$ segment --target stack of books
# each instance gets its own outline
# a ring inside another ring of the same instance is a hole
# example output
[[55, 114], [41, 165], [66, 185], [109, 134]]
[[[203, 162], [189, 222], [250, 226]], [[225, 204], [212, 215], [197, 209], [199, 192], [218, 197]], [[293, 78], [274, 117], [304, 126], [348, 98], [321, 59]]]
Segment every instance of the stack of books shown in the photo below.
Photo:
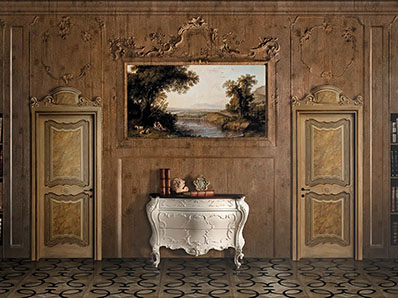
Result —
[[0, 213], [0, 245], [3, 245], [2, 228], [2, 223], [3, 215], [4, 214]]
[[393, 220], [391, 228], [392, 227], [391, 233], [392, 235], [392, 245], [398, 245], [398, 221], [394, 221]]
[[398, 150], [391, 150], [390, 155], [391, 153], [391, 176], [394, 177], [398, 177]]
[[391, 212], [398, 212], [398, 187], [396, 186], [392, 186], [391, 195]]

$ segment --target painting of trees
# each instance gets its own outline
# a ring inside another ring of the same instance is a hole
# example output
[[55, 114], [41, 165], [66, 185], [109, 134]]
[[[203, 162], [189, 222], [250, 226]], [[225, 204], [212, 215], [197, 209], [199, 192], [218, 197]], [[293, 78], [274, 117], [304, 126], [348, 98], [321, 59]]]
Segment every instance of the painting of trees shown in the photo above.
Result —
[[188, 70], [188, 67], [183, 65], [134, 65], [128, 75], [128, 112], [129, 126], [134, 126], [153, 127], [155, 123], [159, 123], [163, 127], [171, 131], [175, 130], [175, 116], [166, 111], [167, 107], [167, 96], [166, 92], [173, 92], [184, 93], [197, 83], [199, 79], [198, 75], [192, 71]]
[[183, 65], [157, 64], [145, 65], [127, 65], [127, 125], [129, 137], [160, 138], [191, 137], [226, 138], [233, 137], [266, 137], [266, 74], [264, 65], [256, 64], [197, 64]]
[[226, 81], [223, 85], [224, 88], [226, 88], [226, 96], [230, 98], [230, 102], [226, 105], [226, 109], [231, 112], [235, 112], [239, 114], [240, 118], [249, 118], [250, 105], [254, 98], [252, 91], [252, 87], [257, 83], [255, 76], [248, 74], [240, 76], [236, 81], [230, 80]]

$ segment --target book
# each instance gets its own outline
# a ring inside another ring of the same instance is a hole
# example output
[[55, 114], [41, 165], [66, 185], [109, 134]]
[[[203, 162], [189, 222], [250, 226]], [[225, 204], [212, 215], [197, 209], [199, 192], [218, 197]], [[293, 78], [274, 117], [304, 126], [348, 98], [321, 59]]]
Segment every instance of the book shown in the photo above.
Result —
[[398, 245], [398, 221], [394, 221], [393, 223], [392, 221], [391, 230], [391, 234], [392, 238], [391, 238], [393, 246], [394, 245]]
[[171, 193], [171, 184], [170, 177], [171, 177], [170, 173], [170, 169], [166, 168], [161, 168], [160, 171], [160, 194], [163, 195], [170, 195]]
[[163, 170], [165, 170], [165, 174], [166, 190], [166, 194], [169, 195], [171, 194], [171, 182], [170, 180], [171, 176], [170, 169], [167, 168]]
[[0, 210], [2, 210], [3, 206], [3, 183], [4, 182], [0, 181]]
[[183, 193], [183, 195], [194, 197], [213, 197], [215, 193], [215, 191], [214, 190], [210, 190], [198, 191], [194, 190], [196, 191], [192, 191]]
[[396, 187], [393, 186], [391, 192], [391, 212], [395, 212], [396, 202]]
[[166, 180], [165, 169], [162, 168], [158, 171], [160, 171], [160, 194], [162, 195], [166, 195]]
[[0, 143], [4, 143], [2, 142], [2, 138], [3, 132], [2, 134], [3, 121], [3, 117], [0, 117]]
[[394, 121], [392, 123], [392, 135], [391, 139], [392, 143], [396, 143], [397, 141], [397, 123], [398, 122]]

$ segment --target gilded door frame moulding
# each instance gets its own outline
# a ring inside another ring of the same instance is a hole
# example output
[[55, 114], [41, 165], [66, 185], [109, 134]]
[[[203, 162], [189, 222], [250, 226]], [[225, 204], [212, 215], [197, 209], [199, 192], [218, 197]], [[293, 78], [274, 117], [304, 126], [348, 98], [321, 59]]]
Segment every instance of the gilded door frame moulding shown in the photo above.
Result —
[[34, 97], [31, 98], [32, 130], [32, 219], [31, 260], [37, 260], [40, 256], [39, 251], [39, 243], [37, 243], [37, 222], [38, 218], [37, 211], [37, 200], [36, 191], [37, 187], [36, 158], [36, 124], [40, 116], [45, 115], [57, 114], [62, 115], [92, 115], [93, 119], [93, 137], [95, 144], [94, 152], [93, 169], [94, 178], [93, 181], [94, 192], [93, 197], [94, 202], [93, 211], [93, 244], [94, 250], [93, 252], [94, 260], [102, 260], [102, 163], [102, 101], [101, 97], [97, 97], [89, 99], [81, 95], [80, 91], [72, 87], [63, 86], [51, 90], [50, 94], [41, 99]]
[[[244, 40], [234, 32], [230, 31], [220, 35], [220, 29], [211, 26], [201, 15], [189, 19], [178, 28], [174, 34], [166, 32], [152, 32], [148, 34], [148, 42], [137, 45], [135, 36], [123, 37], [114, 37], [109, 40], [109, 54], [115, 63], [121, 61], [124, 65], [124, 88], [123, 125], [124, 129], [122, 138], [119, 142], [119, 147], [141, 147], [147, 141], [128, 137], [127, 116], [127, 64], [150, 64], [179, 65], [196, 64], [200, 65], [213, 64], [255, 64], [264, 65], [266, 74], [267, 126], [266, 124], [267, 133], [266, 137], [256, 137], [244, 139], [244, 144], [249, 141], [264, 142], [272, 147], [276, 147], [276, 132], [278, 93], [276, 67], [279, 60], [280, 44], [277, 37], [270, 36], [260, 37], [258, 43], [252, 45], [247, 49]], [[193, 53], [189, 45], [198, 38], [206, 40], [206, 45], [200, 48], [199, 53]], [[243, 140], [238, 138], [229, 138], [228, 143], [233, 142], [233, 147]], [[200, 141], [209, 140], [214, 143], [214, 138], [204, 138]], [[216, 140], [222, 143], [224, 138]], [[193, 140], [194, 138], [183, 138]]]
[[363, 175], [362, 171], [363, 167], [363, 98], [359, 95], [353, 99], [344, 95], [341, 89], [331, 85], [321, 85], [313, 88], [309, 94], [300, 99], [294, 95], [291, 100], [292, 112], [292, 160], [293, 164], [292, 173], [293, 178], [292, 189], [292, 256], [293, 260], [298, 260], [301, 256], [300, 249], [298, 243], [299, 228], [297, 222], [298, 216], [297, 212], [298, 208], [297, 186], [298, 182], [297, 163], [297, 123], [300, 113], [348, 113], [354, 115], [354, 138], [353, 142], [355, 147], [354, 167], [355, 177], [354, 181], [355, 185], [354, 194], [355, 198], [354, 205], [354, 256], [356, 260], [363, 260]]

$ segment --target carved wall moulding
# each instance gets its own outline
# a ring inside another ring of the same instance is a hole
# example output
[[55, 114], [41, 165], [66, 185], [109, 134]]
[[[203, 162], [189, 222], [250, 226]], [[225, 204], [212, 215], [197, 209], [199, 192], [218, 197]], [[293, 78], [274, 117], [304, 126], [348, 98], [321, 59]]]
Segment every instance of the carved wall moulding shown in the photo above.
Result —
[[343, 106], [341, 105], [354, 106], [363, 106], [363, 101], [362, 96], [359, 95], [353, 99], [348, 97], [343, 94], [341, 89], [330, 85], [322, 85], [312, 89], [310, 94], [307, 95], [301, 99], [295, 96], [293, 97], [291, 102], [292, 106], [315, 105], [338, 105]]
[[124, 58], [157, 57], [171, 57], [191, 60], [206, 61], [233, 58], [239, 58], [243, 60], [267, 61], [276, 56], [280, 49], [280, 45], [275, 37], [268, 37], [260, 38], [259, 43], [248, 50], [243, 49], [244, 42], [237, 37], [235, 33], [229, 32], [219, 37], [218, 29], [212, 27], [201, 17], [194, 17], [184, 24], [177, 30], [177, 34], [168, 37], [164, 34], [159, 32], [150, 33], [143, 44], [137, 44], [135, 36], [124, 38], [119, 37], [109, 40], [109, 49], [114, 61]]
[[[311, 74], [324, 79], [329, 80], [343, 76], [353, 63], [358, 53], [357, 46], [357, 41], [359, 36], [358, 24], [359, 20], [355, 20], [344, 19], [342, 23], [333, 22], [324, 18], [320, 24], [308, 26], [302, 25], [303, 26], [296, 25], [297, 21], [292, 25], [292, 29], [297, 37], [301, 63], [304, 65]], [[337, 56], [336, 53], [343, 53]], [[316, 23], [313, 21], [308, 23]]]
[[[104, 26], [104, 22], [97, 18], [94, 23], [86, 26], [79, 25], [78, 22], [74, 22], [70, 16], [63, 16], [57, 23], [37, 33], [34, 38], [40, 38], [42, 42], [41, 44], [40, 55], [41, 64], [48, 76], [55, 80], [61, 80], [67, 85], [84, 77], [93, 65], [91, 54], [94, 47], [98, 44], [99, 32]], [[78, 63], [72, 62], [71, 55], [81, 58]], [[31, 25], [37, 24], [38, 17], [35, 17]]]
[[50, 95], [46, 96], [40, 100], [35, 97], [31, 97], [31, 107], [36, 108], [44, 106], [64, 105], [81, 106], [79, 107], [86, 106], [90, 106], [97, 107], [102, 105], [102, 101], [101, 97], [96, 97], [91, 100], [86, 98], [87, 97], [82, 96], [80, 91], [74, 88], [70, 87], [59, 87], [52, 90]]

